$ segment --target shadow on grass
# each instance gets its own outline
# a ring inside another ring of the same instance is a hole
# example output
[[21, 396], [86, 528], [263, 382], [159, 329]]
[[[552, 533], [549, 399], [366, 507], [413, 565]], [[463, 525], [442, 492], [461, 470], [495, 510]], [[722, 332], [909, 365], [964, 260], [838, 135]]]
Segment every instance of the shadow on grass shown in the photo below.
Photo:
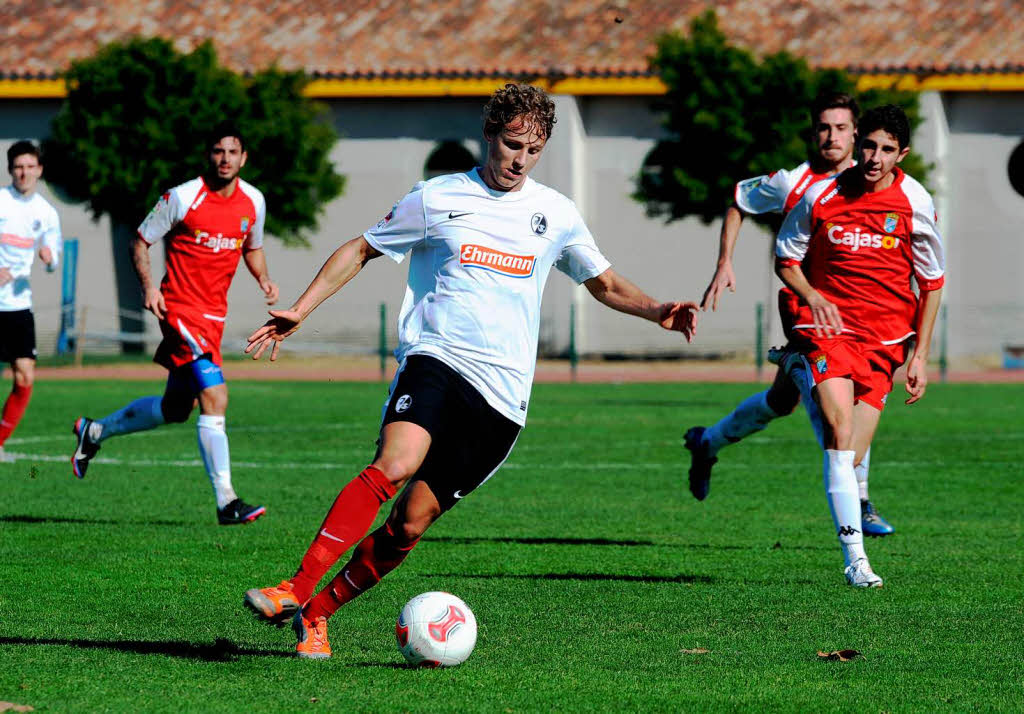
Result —
[[79, 518], [56, 516], [34, 516], [14, 514], [0, 516], [0, 523], [49, 524], [61, 524], [65, 523], [72, 524], [101, 525], [140, 525], [163, 526], [183, 526], [192, 525], [188, 522], [182, 521], [156, 520], [129, 520], [121, 521], [109, 519], [101, 519]]
[[0, 645], [39, 646], [62, 646], [86, 649], [99, 649], [148, 655], [159, 655], [210, 662], [220, 662], [233, 661], [240, 657], [295, 657], [292, 651], [265, 650], [238, 646], [226, 639], [218, 639], [211, 643], [196, 643], [181, 641], [88, 640], [88, 639], [53, 638], [0, 637]]
[[425, 578], [436, 578], [496, 579], [574, 581], [605, 581], [628, 582], [657, 583], [694, 583], [709, 584], [715, 582], [710, 576], [681, 574], [672, 576], [583, 573], [550, 573], [528, 574], [468, 574], [446, 573], [424, 574]]
[[618, 540], [602, 538], [535, 537], [440, 537], [436, 538], [428, 537], [423, 541], [439, 542], [455, 544], [473, 544], [494, 543], [532, 545], [574, 545], [597, 546], [654, 546], [659, 544], [652, 541], [644, 540]]

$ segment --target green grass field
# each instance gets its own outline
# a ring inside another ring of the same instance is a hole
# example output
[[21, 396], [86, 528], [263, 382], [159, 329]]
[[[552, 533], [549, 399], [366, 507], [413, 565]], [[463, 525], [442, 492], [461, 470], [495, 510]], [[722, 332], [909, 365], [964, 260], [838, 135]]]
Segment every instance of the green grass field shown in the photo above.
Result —
[[[334, 496], [371, 457], [384, 385], [338, 383], [233, 383], [229, 422], [236, 488], [245, 499], [267, 505], [267, 516], [247, 528], [217, 527], [208, 481], [198, 459], [194, 423], [108, 441], [83, 482], [70, 475], [71, 420], [84, 411], [98, 417], [161, 384], [50, 381], [38, 385], [29, 412], [6, 450], [22, 455], [15, 464], [1, 464], [0, 539], [0, 699], [48, 711], [720, 711], [1019, 711], [1024, 709], [1024, 484], [1024, 385], [933, 385], [923, 403], [909, 408], [894, 396], [872, 451], [872, 498], [899, 532], [866, 545], [886, 588], [859, 592], [846, 587], [821, 482], [819, 453], [802, 412], [721, 453], [708, 501], [696, 503], [685, 488], [681, 435], [688, 425], [711, 422], [753, 389], [750, 385], [537, 385], [529, 424], [504, 470], [435, 525], [401, 568], [331, 619], [333, 659], [316, 663], [294, 659], [292, 633], [258, 623], [240, 605], [245, 590], [290, 576]], [[466, 664], [450, 670], [407, 670], [394, 643], [394, 622], [401, 605], [416, 593], [446, 589], [467, 600], [481, 623], [476, 651]], [[865, 657], [847, 663], [819, 661], [817, 651], [856, 648]]]

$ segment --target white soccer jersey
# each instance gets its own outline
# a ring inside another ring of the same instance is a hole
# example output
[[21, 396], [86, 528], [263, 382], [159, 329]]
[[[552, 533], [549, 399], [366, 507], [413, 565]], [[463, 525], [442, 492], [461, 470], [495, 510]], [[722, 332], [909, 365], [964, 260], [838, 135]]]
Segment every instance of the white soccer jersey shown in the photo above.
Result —
[[599, 251], [574, 203], [559, 193], [528, 178], [520, 191], [502, 192], [489, 189], [476, 171], [442, 176], [418, 184], [374, 227], [363, 236], [378, 251], [398, 262], [411, 252], [407, 289], [399, 320], [399, 346], [395, 353], [399, 362], [414, 354], [430, 355], [449, 365], [478, 390], [491, 406], [518, 424], [524, 425], [535, 368], [542, 293], [552, 265], [579, 283], [602, 274], [611, 264]]
[[778, 170], [768, 175], [755, 177], [743, 180], [736, 184], [734, 192], [735, 204], [746, 214], [787, 213], [794, 207], [808, 187], [814, 183], [834, 175], [833, 173], [817, 173], [811, 167], [808, 161], [791, 170]]
[[58, 215], [54, 207], [36, 192], [26, 198], [12, 186], [0, 188], [0, 266], [10, 269], [13, 280], [0, 287], [0, 311], [17, 311], [32, 308], [30, 275], [35, 256], [38, 250], [45, 246], [51, 250], [55, 264], [59, 259], [61, 244], [61, 235]]

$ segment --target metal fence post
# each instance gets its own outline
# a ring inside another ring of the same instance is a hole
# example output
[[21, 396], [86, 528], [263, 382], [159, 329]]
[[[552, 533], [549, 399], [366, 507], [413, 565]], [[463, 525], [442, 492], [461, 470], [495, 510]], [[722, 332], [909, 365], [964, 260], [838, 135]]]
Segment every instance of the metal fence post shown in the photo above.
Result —
[[380, 305], [379, 345], [378, 343], [379, 363], [381, 381], [386, 379], [387, 349], [387, 333], [386, 326], [387, 314], [386, 305], [383, 301]]
[[576, 381], [578, 357], [576, 342], [576, 305], [570, 302], [569, 333], [569, 343], [568, 352], [572, 381]]
[[762, 378], [764, 361], [764, 302], [757, 302], [755, 313], [756, 326], [755, 331], [755, 354], [756, 376], [759, 382]]

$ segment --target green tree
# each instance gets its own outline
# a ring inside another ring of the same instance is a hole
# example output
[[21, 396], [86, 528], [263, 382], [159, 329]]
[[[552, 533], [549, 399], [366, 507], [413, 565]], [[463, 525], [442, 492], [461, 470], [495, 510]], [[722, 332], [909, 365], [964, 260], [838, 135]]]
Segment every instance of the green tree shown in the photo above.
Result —
[[[757, 57], [745, 49], [731, 45], [718, 26], [713, 10], [693, 19], [688, 37], [675, 33], [661, 35], [650, 65], [668, 87], [665, 97], [654, 106], [662, 114], [667, 137], [652, 147], [637, 178], [634, 198], [644, 204], [647, 215], [669, 222], [695, 215], [707, 224], [720, 217], [732, 201], [735, 181], [796, 165], [807, 158], [811, 140], [808, 108], [818, 93], [825, 91], [849, 92], [865, 107], [892, 102], [904, 108], [914, 128], [920, 123], [917, 95], [905, 92], [875, 90], [857, 93], [855, 80], [838, 69], [811, 69], [804, 60], [783, 52]], [[911, 174], [925, 182], [927, 169], [919, 156], [911, 152], [901, 165]], [[754, 217], [771, 223], [777, 216]]]
[[320, 208], [343, 191], [344, 178], [336, 173], [327, 155], [337, 138], [323, 107], [301, 96], [307, 78], [301, 73], [269, 69], [245, 78], [219, 65], [212, 43], [204, 43], [189, 53], [180, 53], [165, 39], [135, 39], [106, 45], [89, 58], [74, 62], [65, 74], [69, 95], [52, 122], [51, 134], [45, 145], [47, 179], [71, 200], [86, 202], [94, 217], [110, 216], [121, 332], [142, 333], [144, 323], [131, 314], [142, 311], [142, 298], [127, 250], [138, 225], [163, 191], [201, 173], [205, 167], [204, 146], [208, 130], [226, 118], [235, 121], [245, 137], [250, 158], [241, 175], [264, 193], [267, 203], [267, 231], [288, 245], [308, 245], [308, 232], [315, 229]]

